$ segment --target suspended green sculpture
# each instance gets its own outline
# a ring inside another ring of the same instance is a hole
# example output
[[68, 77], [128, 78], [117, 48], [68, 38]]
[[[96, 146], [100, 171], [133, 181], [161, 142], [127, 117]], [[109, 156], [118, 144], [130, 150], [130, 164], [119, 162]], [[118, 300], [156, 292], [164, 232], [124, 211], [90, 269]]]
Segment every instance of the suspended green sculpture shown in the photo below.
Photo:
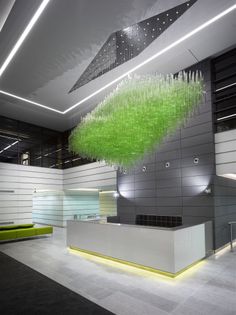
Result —
[[78, 153], [83, 157], [99, 160], [105, 160], [108, 164], [123, 167], [129, 167], [133, 165], [146, 154], [161, 144], [166, 136], [172, 133], [185, 122], [193, 113], [202, 98], [203, 90], [203, 86], [201, 74], [197, 73], [181, 73], [177, 76], [149, 76], [128, 78], [122, 81], [114, 91], [90, 113], [86, 115], [82, 121], [72, 132], [69, 139], [70, 148], [73, 152]]

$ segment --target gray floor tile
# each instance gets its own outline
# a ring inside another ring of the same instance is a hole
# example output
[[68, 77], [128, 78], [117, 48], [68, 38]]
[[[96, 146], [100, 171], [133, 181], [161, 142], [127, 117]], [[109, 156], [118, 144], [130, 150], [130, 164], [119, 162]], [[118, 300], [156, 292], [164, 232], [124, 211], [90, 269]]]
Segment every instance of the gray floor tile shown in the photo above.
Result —
[[169, 279], [151, 273], [139, 272], [135, 269], [126, 268], [119, 265], [109, 265], [95, 259], [87, 259], [83, 256], [69, 252], [66, 246], [66, 229], [54, 228], [54, 233], [52, 237], [35, 239], [19, 242], [11, 242], [0, 245], [0, 250], [5, 253], [74, 291], [117, 314], [126, 315], [164, 315], [168, 314], [183, 315], [236, 315], [236, 252], [232, 253], [227, 249], [206, 259], [199, 267], [175, 279]]
[[167, 315], [168, 313], [149, 304], [139, 300], [121, 292], [117, 292], [102, 300], [101, 301], [101, 305], [106, 308], [118, 315], [151, 315]]

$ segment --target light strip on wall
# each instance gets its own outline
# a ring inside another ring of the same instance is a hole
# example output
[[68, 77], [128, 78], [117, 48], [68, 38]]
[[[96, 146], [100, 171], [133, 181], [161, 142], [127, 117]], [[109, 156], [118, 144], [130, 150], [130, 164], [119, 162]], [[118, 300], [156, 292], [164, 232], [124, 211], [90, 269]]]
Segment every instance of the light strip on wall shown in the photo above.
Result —
[[217, 15], [188, 33], [177, 40], [152, 56], [136, 66], [123, 74], [117, 78], [91, 94], [75, 104], [70, 107], [66, 110], [64, 111], [60, 111], [52, 108], [32, 101], [4, 91], [0, 90], [0, 93], [10, 96], [15, 98], [49, 110], [56, 112], [60, 114], [65, 114], [74, 109], [80, 105], [106, 89], [127, 76], [153, 60], [157, 58], [173, 48], [177, 46], [183, 42], [201, 31], [217, 21], [231, 12], [236, 9], [236, 4], [234, 4], [234, 5], [223, 11]]
[[236, 85], [236, 82], [233, 83], [228, 85], [221, 88], [215, 90], [215, 92], [217, 92], [223, 90], [232, 86]]
[[15, 142], [9, 145], [0, 151], [0, 154], [7, 150], [11, 147], [18, 143], [20, 141], [15, 141]]
[[217, 119], [217, 121], [223, 120], [229, 118], [236, 116], [236, 112], [235, 114], [228, 115]]
[[41, 4], [35, 13], [27, 26], [23, 32], [20, 37], [17, 41], [10, 53], [4, 62], [0, 69], [0, 78], [6, 69], [9, 64], [17, 52], [28, 35], [35, 24], [46, 7], [50, 0], [43, 0]]

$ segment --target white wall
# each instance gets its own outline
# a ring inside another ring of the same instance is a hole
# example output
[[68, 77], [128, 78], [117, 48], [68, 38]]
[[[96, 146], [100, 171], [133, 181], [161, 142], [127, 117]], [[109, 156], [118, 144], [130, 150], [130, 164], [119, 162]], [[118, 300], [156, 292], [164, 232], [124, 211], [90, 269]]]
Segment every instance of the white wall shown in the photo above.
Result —
[[236, 174], [236, 129], [232, 130], [215, 134], [215, 142], [216, 162], [216, 174], [218, 175], [231, 174]]
[[[10, 221], [16, 223], [32, 223], [32, 205], [33, 193], [35, 189], [40, 190], [38, 189], [62, 190], [63, 171], [59, 170], [28, 166], [19, 165], [3, 163], [0, 163], [0, 222]], [[13, 192], [7, 192], [7, 190], [11, 190]]]
[[[98, 196], [96, 201], [91, 199], [91, 196], [85, 196], [86, 192], [80, 193], [68, 192], [65, 197], [61, 195], [62, 189], [94, 188], [112, 190], [116, 189], [116, 171], [103, 163], [93, 163], [72, 168], [65, 170], [59, 170], [46, 168], [0, 163], [0, 222], [28, 223], [32, 222], [32, 218], [33, 196], [37, 197], [34, 202], [34, 220], [39, 223], [52, 224], [60, 226], [64, 225], [65, 219], [72, 219], [73, 214], [78, 214], [78, 211], [89, 212], [99, 211]], [[38, 193], [41, 190], [47, 190], [54, 191], [53, 193], [44, 195], [34, 194], [35, 188]]]
[[83, 188], [90, 188], [107, 189], [112, 190], [116, 189], [116, 171], [112, 167], [108, 166], [103, 163], [96, 162], [64, 170], [64, 179], [63, 183], [64, 189]]

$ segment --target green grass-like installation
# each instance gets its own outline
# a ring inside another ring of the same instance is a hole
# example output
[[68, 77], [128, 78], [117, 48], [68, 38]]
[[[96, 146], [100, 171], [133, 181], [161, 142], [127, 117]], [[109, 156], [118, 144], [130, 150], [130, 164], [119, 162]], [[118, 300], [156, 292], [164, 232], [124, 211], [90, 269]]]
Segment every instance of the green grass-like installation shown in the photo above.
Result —
[[203, 85], [200, 73], [180, 73], [177, 77], [171, 76], [153, 76], [135, 77], [123, 80], [111, 94], [90, 113], [85, 116], [82, 121], [72, 132], [69, 138], [70, 150], [79, 154], [83, 157], [99, 160], [104, 160], [111, 165], [117, 165], [121, 167], [129, 167], [135, 164], [139, 160], [148, 152], [152, 151], [157, 145], [161, 144], [165, 137], [173, 132], [185, 122], [192, 114], [201, 100], [203, 92]]

